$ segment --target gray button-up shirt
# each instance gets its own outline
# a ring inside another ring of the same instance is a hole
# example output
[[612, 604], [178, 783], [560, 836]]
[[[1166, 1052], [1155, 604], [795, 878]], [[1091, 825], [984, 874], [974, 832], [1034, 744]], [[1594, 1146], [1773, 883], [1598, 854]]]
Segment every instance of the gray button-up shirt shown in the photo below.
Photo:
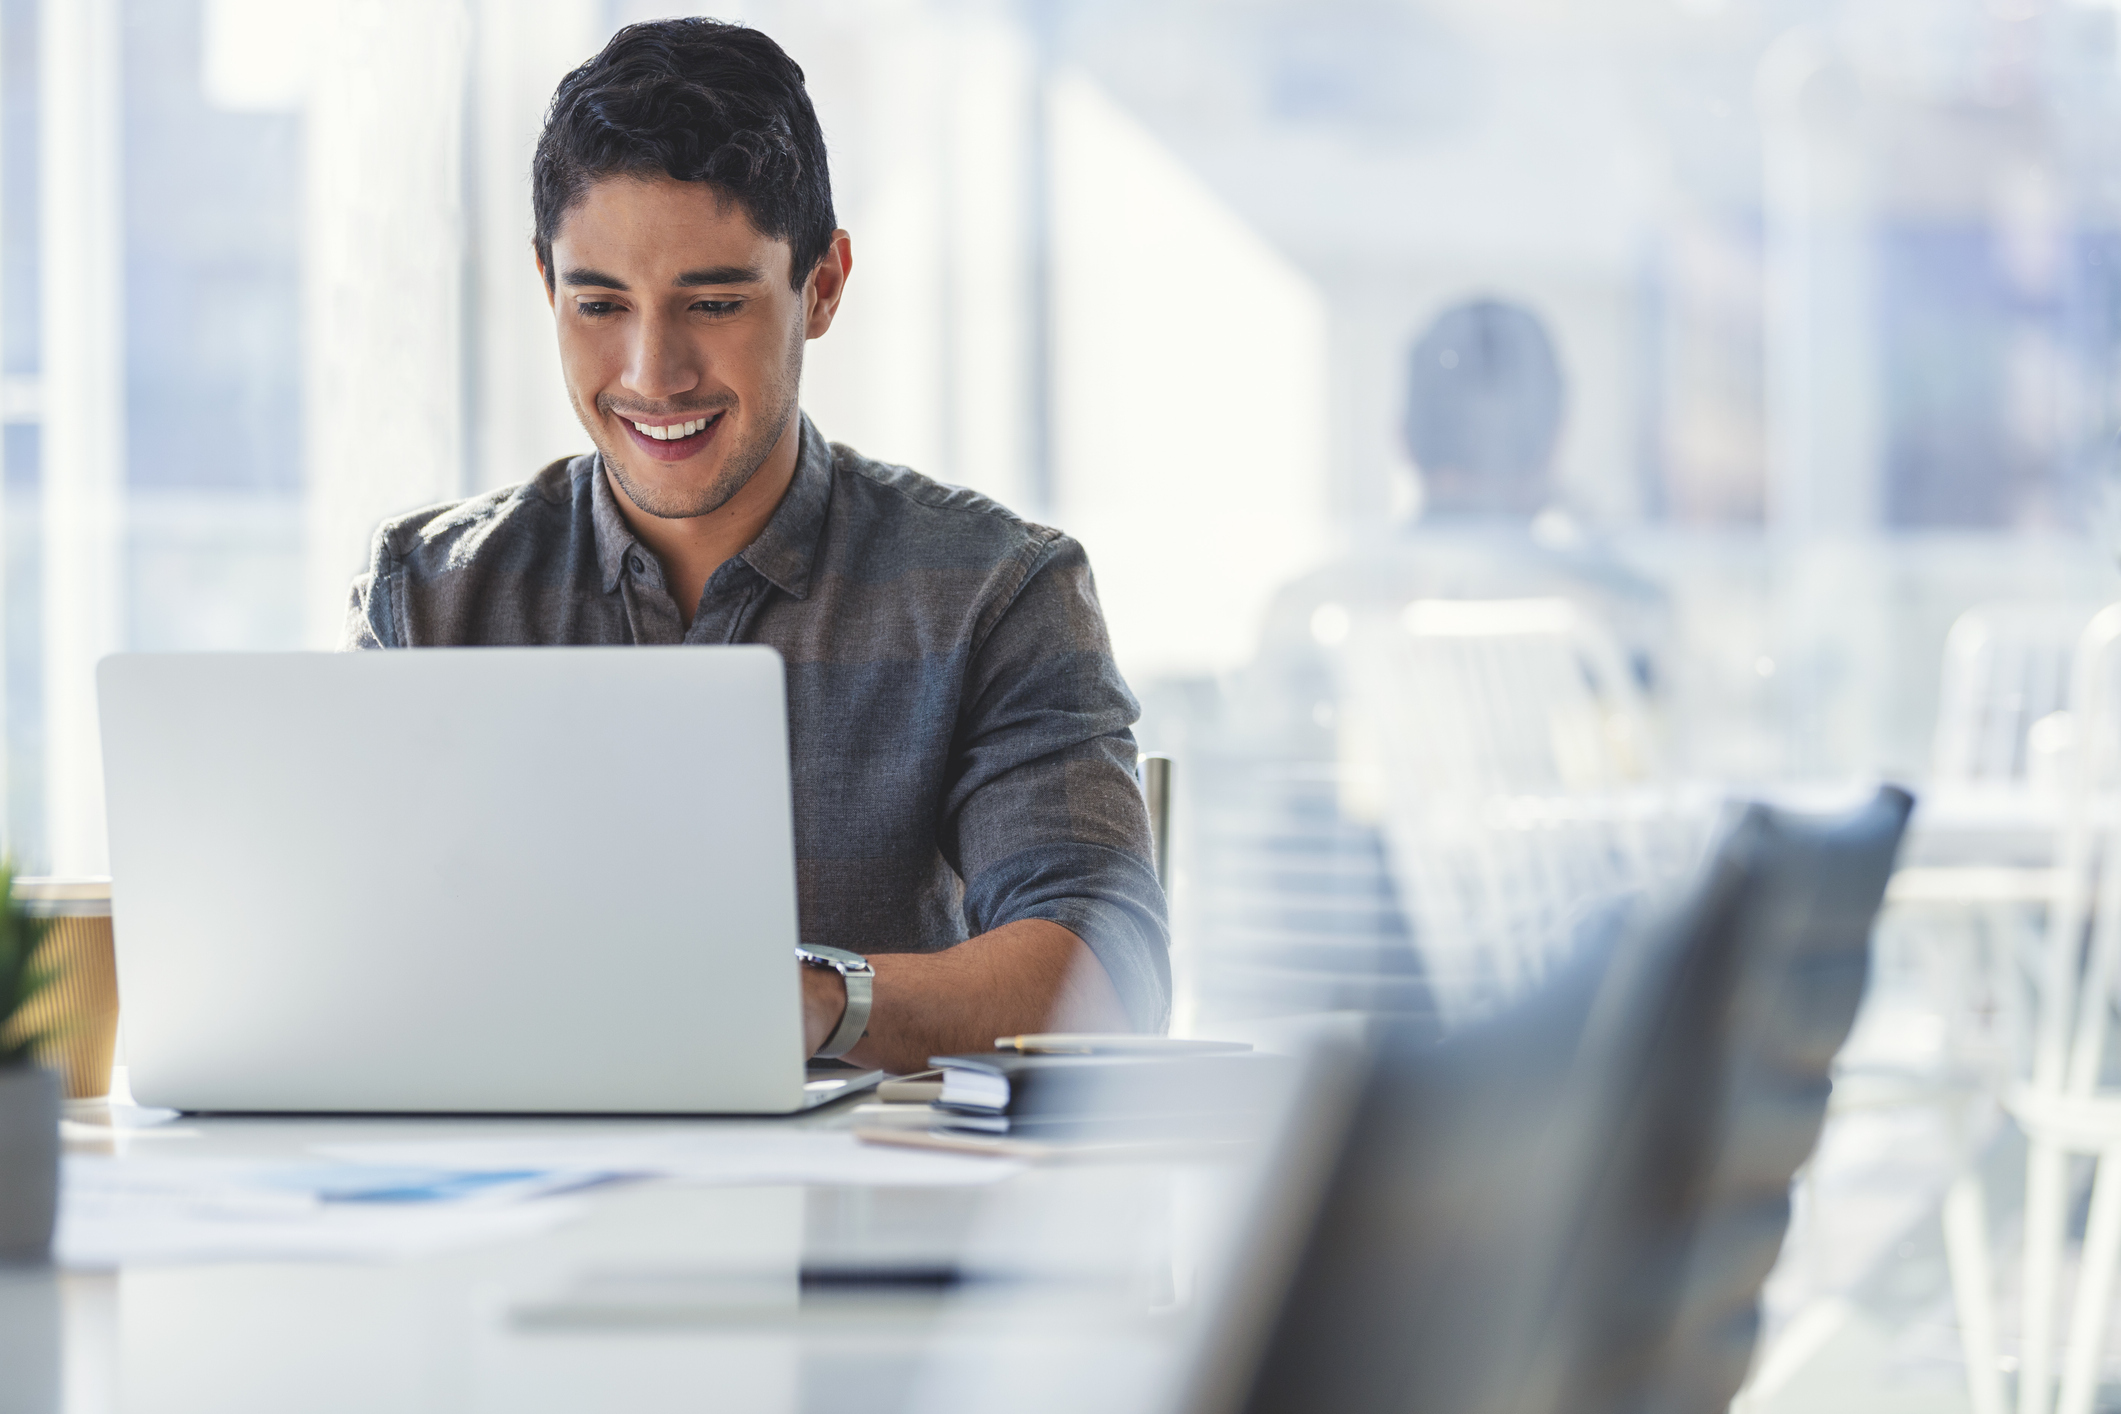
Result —
[[1140, 1027], [1159, 1028], [1168, 1016], [1170, 983], [1165, 899], [1153, 872], [1145, 808], [1134, 779], [1136, 702], [1115, 666], [1084, 550], [1062, 532], [1023, 521], [989, 499], [827, 443], [804, 417], [798, 471], [761, 535], [713, 574], [687, 631], [656, 557], [633, 537], [596, 455], [555, 462], [527, 483], [386, 522], [375, 538], [370, 569], [353, 587], [345, 647], [560, 644], [767, 644], [786, 661], [800, 924], [803, 940], [867, 953], [935, 951], [1016, 919], [1043, 918], [1071, 929], [1096, 953]]

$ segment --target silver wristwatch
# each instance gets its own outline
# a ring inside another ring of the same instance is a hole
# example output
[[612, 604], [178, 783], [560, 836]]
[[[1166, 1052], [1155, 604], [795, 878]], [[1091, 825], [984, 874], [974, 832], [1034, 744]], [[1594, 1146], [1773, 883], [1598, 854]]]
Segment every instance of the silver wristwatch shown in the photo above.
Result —
[[814, 1056], [823, 1059], [838, 1058], [854, 1047], [866, 1033], [871, 1008], [874, 971], [867, 959], [851, 951], [832, 947], [798, 945], [795, 952], [798, 960], [806, 966], [833, 970], [843, 978], [846, 994], [846, 1006], [837, 1028]]

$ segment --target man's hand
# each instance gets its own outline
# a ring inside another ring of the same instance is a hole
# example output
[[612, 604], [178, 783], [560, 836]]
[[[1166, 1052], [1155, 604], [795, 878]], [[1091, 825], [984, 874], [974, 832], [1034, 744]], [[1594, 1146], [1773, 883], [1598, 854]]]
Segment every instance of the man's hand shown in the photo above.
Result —
[[[990, 1051], [997, 1036], [1049, 1031], [1126, 1032], [1134, 1029], [1114, 985], [1086, 944], [1068, 929], [1044, 920], [1021, 920], [937, 953], [872, 955], [874, 1000], [866, 1036], [842, 1059], [854, 1064], [902, 1073], [924, 1069], [931, 1054]], [[814, 1054], [838, 1026], [845, 1009], [845, 984], [836, 972], [800, 965], [806, 1053]]]

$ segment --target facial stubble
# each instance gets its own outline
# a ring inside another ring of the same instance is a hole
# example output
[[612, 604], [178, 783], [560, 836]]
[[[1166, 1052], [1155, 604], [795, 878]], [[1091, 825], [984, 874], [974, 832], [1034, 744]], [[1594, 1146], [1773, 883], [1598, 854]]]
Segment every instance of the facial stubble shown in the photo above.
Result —
[[[728, 451], [721, 469], [710, 484], [688, 499], [682, 487], [663, 494], [639, 477], [614, 447], [602, 445], [601, 424], [587, 428], [602, 452], [605, 465], [629, 500], [643, 513], [661, 519], [685, 519], [708, 515], [719, 509], [747, 485], [771, 455], [797, 411], [805, 342], [798, 328], [778, 379], [761, 390], [772, 403], [770, 414], [754, 423], [755, 430]], [[721, 411], [725, 419], [736, 406], [733, 400], [716, 408], [684, 409], [703, 412]], [[595, 403], [598, 414], [625, 416], [608, 408], [601, 394]]]

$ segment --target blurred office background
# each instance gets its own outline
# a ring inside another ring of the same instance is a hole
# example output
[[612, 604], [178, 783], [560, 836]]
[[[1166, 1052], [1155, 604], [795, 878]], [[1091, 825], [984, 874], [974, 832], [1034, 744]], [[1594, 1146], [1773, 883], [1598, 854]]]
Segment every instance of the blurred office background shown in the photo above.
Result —
[[[1264, 677], [1277, 598], [1317, 635], [1305, 577], [1384, 553], [1424, 525], [1423, 482], [1406, 434], [1415, 344], [1441, 310], [1484, 298], [1530, 314], [1549, 341], [1560, 381], [1542, 544], [1577, 548], [1665, 595], [1655, 680], [1643, 682], [1666, 776], [1722, 782], [1925, 774], [1946, 628], [1970, 604], [2009, 598], [2098, 601], [2115, 590], [2116, 429], [2121, 427], [2121, 55], [2116, 6], [2061, 0], [1241, 0], [752, 0], [724, 11], [772, 31], [810, 72], [859, 266], [841, 323], [811, 350], [805, 404], [829, 436], [991, 494], [1088, 544], [1124, 667], [1146, 703], [1143, 743], [1181, 760], [1177, 879], [1189, 1015], [1219, 1005], [1203, 974], [1219, 938], [1307, 926], [1265, 860], [1382, 849], [1338, 793], [1306, 785], [1334, 704], [1296, 702], [1293, 733], [1260, 704], [1304, 689]], [[542, 292], [528, 257], [527, 158], [552, 84], [619, 24], [665, 12], [630, 0], [0, 0], [0, 418], [5, 420], [5, 830], [32, 868], [102, 867], [91, 665], [109, 650], [330, 647], [370, 530], [385, 514], [506, 483], [586, 444], [563, 401]], [[1390, 865], [1377, 865], [1374, 908], [1321, 897], [1313, 931], [1398, 937]]]
[[[1968, 605], [2000, 598], [2097, 599], [2114, 587], [2110, 516], [2121, 393], [2121, 62], [2114, 6], [2061, 0], [1321, 0], [887, 0], [752, 0], [724, 11], [774, 32], [811, 74], [859, 267], [841, 323], [812, 349], [805, 404], [829, 436], [994, 495], [1088, 544], [1124, 667], [1147, 705], [1143, 744], [1180, 758], [1177, 879], [1184, 1017], [1374, 1002], [1335, 957], [1389, 955], [1407, 936], [1380, 834], [1317, 769], [1334, 750], [1274, 724], [1305, 685], [1258, 673], [1276, 595], [1326, 566], [1383, 553], [1422, 519], [1422, 479], [1405, 437], [1413, 345], [1440, 310], [1483, 297], [1529, 312], [1547, 332], [1562, 382], [1545, 539], [1588, 545], [1669, 598], [1652, 704], [1666, 773], [1721, 782], [1925, 771], [1946, 627]], [[553, 82], [621, 23], [666, 12], [631, 0], [0, 0], [0, 332], [4, 332], [6, 835], [32, 868], [102, 868], [91, 665], [109, 650], [330, 647], [369, 532], [385, 514], [506, 483], [587, 444], [563, 403], [543, 297], [528, 260], [527, 158]], [[1292, 708], [1332, 726], [1329, 692]]]
[[[1404, 432], [1413, 345], [1439, 310], [1485, 297], [1531, 312], [1550, 337], [1563, 384], [1549, 538], [1586, 543], [1669, 595], [1670, 642], [1653, 695], [1668, 768], [1709, 780], [1924, 773], [1946, 626], [1970, 603], [2005, 597], [2100, 598], [2113, 587], [2114, 434], [2121, 421], [2121, 83], [2115, 6], [2062, 0], [1317, 0], [1026, 0], [754, 0], [724, 9], [777, 35], [811, 74], [859, 267], [841, 324], [812, 348], [805, 403], [829, 436], [991, 494], [1086, 541], [1152, 750], [1201, 750], [1259, 655], [1270, 603], [1306, 575], [1405, 535], [1423, 498]], [[90, 665], [108, 650], [329, 647], [370, 529], [386, 513], [512, 481], [586, 443], [563, 403], [542, 294], [527, 257], [527, 157], [552, 83], [621, 23], [665, 12], [630, 0], [5, 0], [0, 5], [0, 330], [4, 330], [6, 834], [34, 867], [100, 867]], [[1180, 895], [1216, 876], [1214, 840], [1196, 818], [1182, 840]]]

